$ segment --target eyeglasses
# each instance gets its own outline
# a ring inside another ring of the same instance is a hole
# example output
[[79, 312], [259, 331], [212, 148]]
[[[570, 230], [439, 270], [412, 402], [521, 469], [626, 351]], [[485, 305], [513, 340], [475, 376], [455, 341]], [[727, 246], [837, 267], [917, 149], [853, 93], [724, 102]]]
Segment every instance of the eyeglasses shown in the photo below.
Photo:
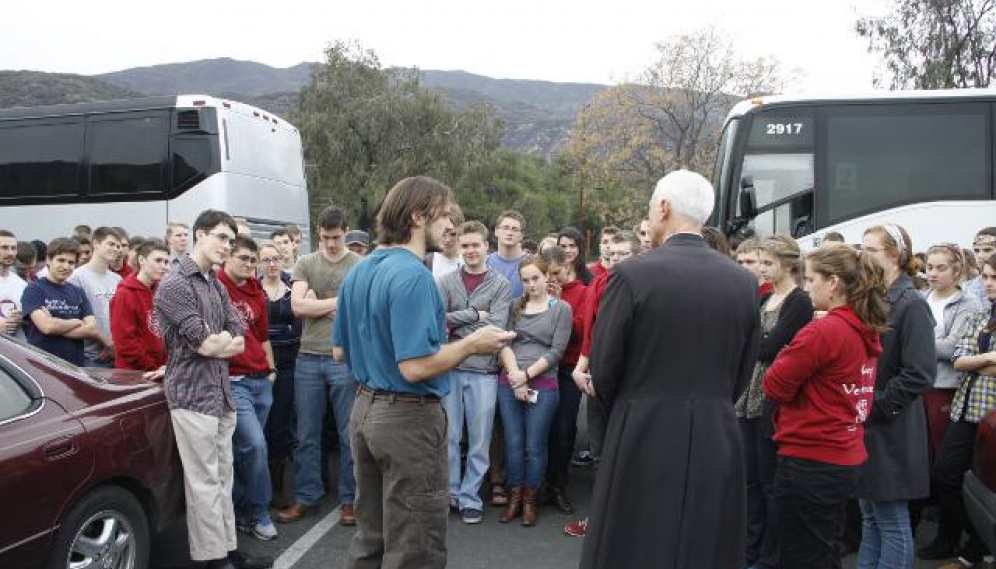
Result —
[[505, 225], [501, 226], [498, 226], [497, 229], [498, 229], [515, 233], [521, 232], [521, 228], [510, 226]]
[[220, 233], [210, 232], [207, 234], [214, 237], [222, 243], [226, 243], [230, 246], [234, 247], [235, 239], [231, 235], [224, 233]]
[[250, 255], [236, 255], [235, 258], [245, 263], [250, 264], [255, 264], [258, 262], [258, 258], [254, 256]]
[[259, 263], [262, 264], [279, 264], [283, 261], [282, 260], [281, 258], [275, 258], [263, 258], [259, 259]]

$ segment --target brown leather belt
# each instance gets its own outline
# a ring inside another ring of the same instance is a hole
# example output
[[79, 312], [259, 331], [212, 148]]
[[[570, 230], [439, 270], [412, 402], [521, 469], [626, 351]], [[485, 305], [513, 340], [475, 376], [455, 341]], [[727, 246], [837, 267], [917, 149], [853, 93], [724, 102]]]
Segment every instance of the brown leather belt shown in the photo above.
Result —
[[381, 390], [373, 390], [360, 383], [357, 390], [357, 395], [361, 394], [370, 396], [373, 400], [383, 400], [404, 402], [411, 403], [440, 403], [440, 397], [431, 394], [421, 395]]

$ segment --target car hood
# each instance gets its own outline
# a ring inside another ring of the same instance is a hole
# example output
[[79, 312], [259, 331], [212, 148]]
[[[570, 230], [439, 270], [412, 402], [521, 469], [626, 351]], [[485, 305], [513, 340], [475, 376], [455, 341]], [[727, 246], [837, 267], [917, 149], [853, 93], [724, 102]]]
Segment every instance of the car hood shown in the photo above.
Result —
[[53, 401], [70, 413], [88, 407], [120, 400], [123, 404], [140, 406], [152, 404], [165, 404], [165, 394], [161, 384], [142, 379], [143, 372], [137, 371], [96, 368], [80, 368], [35, 348], [0, 336], [0, 358], [12, 364], [12, 368], [26, 375], [38, 388], [32, 390], [33, 397], [44, 397]]
[[145, 372], [132, 370], [97, 368], [83, 368], [84, 372], [93, 379], [99, 382], [106, 384], [106, 387], [112, 389], [130, 389], [134, 388], [143, 389], [147, 389], [161, 384], [143, 379]]

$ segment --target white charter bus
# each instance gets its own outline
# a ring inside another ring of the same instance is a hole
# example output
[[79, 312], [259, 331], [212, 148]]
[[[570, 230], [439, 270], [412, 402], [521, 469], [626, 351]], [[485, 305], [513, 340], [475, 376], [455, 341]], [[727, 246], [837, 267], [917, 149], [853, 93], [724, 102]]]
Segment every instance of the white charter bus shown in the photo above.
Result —
[[300, 134], [294, 126], [263, 110], [236, 102], [199, 95], [180, 96], [0, 110], [0, 228], [11, 230], [22, 240], [48, 239], [69, 235], [77, 224], [120, 226], [133, 235], [163, 238], [168, 221], [177, 220], [192, 224], [199, 212], [212, 207], [247, 219], [254, 237], [268, 237], [271, 231], [291, 223], [299, 226], [306, 241], [309, 234], [309, 211]]
[[887, 222], [898, 223], [909, 231], [917, 251], [946, 240], [970, 248], [974, 233], [982, 227], [996, 226], [996, 202], [994, 198], [994, 130], [996, 89], [966, 89], [958, 90], [880, 92], [865, 96], [831, 97], [764, 96], [738, 103], [726, 118], [713, 177], [719, 201], [712, 222], [730, 234], [765, 236], [784, 233], [796, 237], [804, 250], [818, 246], [823, 234], [833, 230], [842, 233], [848, 243], [858, 243], [866, 227]]

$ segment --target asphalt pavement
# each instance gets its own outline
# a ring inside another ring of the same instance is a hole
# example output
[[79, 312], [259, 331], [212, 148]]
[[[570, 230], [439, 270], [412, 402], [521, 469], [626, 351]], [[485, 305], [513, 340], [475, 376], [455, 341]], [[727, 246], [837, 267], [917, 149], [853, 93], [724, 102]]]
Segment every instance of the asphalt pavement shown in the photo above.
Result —
[[[529, 529], [517, 523], [503, 524], [498, 522], [501, 508], [485, 506], [483, 523], [476, 525], [464, 525], [457, 514], [450, 514], [448, 532], [448, 567], [452, 569], [575, 569], [579, 564], [582, 539], [564, 536], [563, 527], [585, 515], [589, 510], [594, 472], [592, 468], [571, 467], [571, 480], [567, 491], [576, 508], [575, 515], [563, 515], [552, 506], [541, 506], [537, 525]], [[275, 560], [274, 569], [340, 569], [346, 567], [346, 554], [354, 528], [340, 526], [337, 505], [333, 497], [325, 497], [317, 514], [291, 524], [277, 524], [279, 535], [277, 539], [265, 542], [239, 533], [239, 548], [246, 553], [271, 557]], [[175, 569], [189, 564], [185, 524], [181, 520], [153, 542], [152, 569]], [[929, 542], [935, 531], [935, 525], [928, 520], [921, 524], [917, 538], [921, 545]], [[338, 471], [338, 452], [329, 456], [330, 488], [336, 488], [335, 475]], [[945, 562], [916, 560], [915, 569], [935, 569]], [[290, 493], [293, 489], [293, 465], [288, 466], [284, 486]], [[579, 417], [579, 441], [585, 441], [585, 413], [583, 407]], [[843, 569], [854, 569], [857, 563], [853, 554], [844, 559]], [[285, 503], [292, 499], [293, 494], [273, 497], [276, 503]]]
[[[530, 528], [523, 527], [518, 523], [502, 524], [497, 521], [502, 509], [485, 505], [483, 523], [475, 525], [464, 525], [457, 514], [450, 514], [448, 533], [448, 567], [456, 569], [559, 569], [576, 568], [580, 559], [581, 539], [564, 536], [563, 526], [574, 521], [588, 511], [593, 473], [591, 468], [572, 468], [572, 479], [568, 490], [579, 515], [563, 515], [552, 506], [541, 506], [537, 526]], [[251, 555], [264, 555], [275, 559], [275, 569], [338, 569], [346, 567], [346, 553], [355, 528], [340, 526], [337, 505], [331, 497], [323, 500], [318, 514], [290, 524], [277, 524], [279, 535], [275, 540], [263, 542], [245, 534], [239, 534], [239, 549]], [[191, 563], [187, 554], [186, 527], [182, 519], [154, 541], [152, 563], [154, 569], [176, 569]], [[337, 473], [338, 455], [330, 456], [330, 473]], [[292, 469], [288, 469], [286, 487], [293, 488]], [[330, 486], [335, 489], [334, 479]]]

